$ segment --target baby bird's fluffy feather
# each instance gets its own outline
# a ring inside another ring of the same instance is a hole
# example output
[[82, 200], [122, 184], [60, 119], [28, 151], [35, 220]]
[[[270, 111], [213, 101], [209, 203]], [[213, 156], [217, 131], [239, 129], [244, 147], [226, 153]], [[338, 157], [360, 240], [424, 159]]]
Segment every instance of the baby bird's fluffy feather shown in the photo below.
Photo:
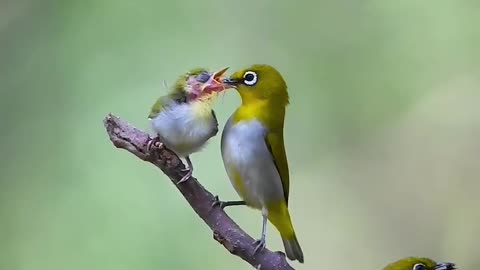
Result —
[[195, 152], [199, 152], [209, 139], [218, 133], [218, 123], [212, 108], [213, 103], [218, 93], [213, 93], [202, 95], [199, 91], [201, 85], [206, 82], [211, 75], [206, 69], [196, 68], [179, 77], [173, 87], [172, 91], [167, 95], [159, 98], [152, 107], [149, 116], [152, 128], [166, 147], [172, 150], [180, 157], [186, 157]]
[[170, 149], [180, 156], [185, 157], [195, 152], [199, 152], [209, 139], [218, 133], [218, 123], [214, 112], [211, 108], [210, 104], [205, 104], [205, 101], [200, 100], [189, 103], [177, 103], [172, 99], [169, 104], [156, 116], [151, 121], [152, 127], [166, 147]]

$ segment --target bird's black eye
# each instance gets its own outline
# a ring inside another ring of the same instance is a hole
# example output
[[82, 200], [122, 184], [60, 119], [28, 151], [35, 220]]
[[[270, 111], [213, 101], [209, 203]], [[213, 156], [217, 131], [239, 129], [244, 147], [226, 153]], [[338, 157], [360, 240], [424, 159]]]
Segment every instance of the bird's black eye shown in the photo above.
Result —
[[418, 263], [414, 265], [412, 269], [413, 270], [426, 270], [426, 266], [422, 263]]
[[258, 76], [257, 78], [257, 73], [256, 73], [252, 71], [246, 71], [243, 77], [244, 79], [244, 84], [249, 85], [247, 86], [252, 86], [256, 84], [257, 82]]
[[203, 72], [196, 76], [196, 80], [201, 83], [206, 83], [210, 78], [210, 74], [209, 74], [205, 72]]

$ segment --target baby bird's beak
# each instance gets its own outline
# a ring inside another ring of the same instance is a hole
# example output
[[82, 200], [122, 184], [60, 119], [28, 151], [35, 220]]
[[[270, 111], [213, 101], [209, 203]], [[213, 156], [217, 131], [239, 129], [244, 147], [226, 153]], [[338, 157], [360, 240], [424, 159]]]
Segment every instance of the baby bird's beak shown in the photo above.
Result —
[[224, 74], [228, 69], [228, 67], [213, 73], [209, 80], [202, 86], [202, 93], [206, 94], [214, 92], [220, 92], [229, 88], [225, 86], [222, 81], [222, 77]]

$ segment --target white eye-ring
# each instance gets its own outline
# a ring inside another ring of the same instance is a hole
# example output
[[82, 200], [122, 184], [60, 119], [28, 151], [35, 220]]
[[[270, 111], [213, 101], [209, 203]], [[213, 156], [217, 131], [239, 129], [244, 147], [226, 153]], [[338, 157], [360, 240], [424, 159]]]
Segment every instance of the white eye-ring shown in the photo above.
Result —
[[418, 263], [414, 265], [412, 269], [413, 270], [426, 270], [426, 266], [422, 263]]
[[257, 79], [258, 77], [256, 73], [252, 71], [246, 71], [243, 77], [244, 79], [244, 84], [251, 86], [255, 85], [257, 83]]

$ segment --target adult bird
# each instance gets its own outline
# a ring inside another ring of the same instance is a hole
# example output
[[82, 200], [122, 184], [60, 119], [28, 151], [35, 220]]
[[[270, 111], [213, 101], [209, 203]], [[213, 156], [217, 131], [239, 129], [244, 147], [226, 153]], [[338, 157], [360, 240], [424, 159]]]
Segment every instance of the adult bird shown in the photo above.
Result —
[[271, 222], [280, 233], [287, 257], [292, 260], [297, 260], [302, 263], [304, 262], [303, 252], [297, 239], [291, 220], [288, 208], [289, 188], [289, 171], [284, 143], [284, 137], [283, 132], [286, 107], [289, 103], [289, 97], [286, 84], [281, 74], [273, 66], [256, 64], [246, 69], [239, 70], [223, 81], [227, 87], [236, 89], [241, 97], [242, 103], [228, 120], [223, 131], [221, 141], [221, 150], [224, 166], [231, 182], [242, 201], [220, 202], [217, 197], [216, 204], [220, 204], [221, 208], [234, 205], [244, 205], [261, 210], [263, 218], [261, 238], [256, 241], [255, 252], [265, 247], [267, 219]]
[[151, 151], [152, 146], [159, 147], [163, 144], [179, 156], [185, 158], [188, 166], [186, 173], [178, 183], [182, 183], [191, 177], [193, 170], [193, 166], [190, 159], [190, 155], [201, 150], [210, 138], [214, 136], [218, 133], [218, 123], [212, 105], [219, 91], [225, 89], [220, 78], [228, 68], [212, 73], [204, 68], [195, 68], [178, 77], [170, 93], [157, 99], [151, 108], [148, 118], [150, 119], [152, 128], [158, 136], [150, 141], [148, 147]]
[[389, 264], [382, 269], [385, 270], [452, 270], [456, 269], [456, 264], [449, 262], [440, 262], [438, 263], [431, 259], [423, 257], [407, 257], [402, 259], [401, 259]]

